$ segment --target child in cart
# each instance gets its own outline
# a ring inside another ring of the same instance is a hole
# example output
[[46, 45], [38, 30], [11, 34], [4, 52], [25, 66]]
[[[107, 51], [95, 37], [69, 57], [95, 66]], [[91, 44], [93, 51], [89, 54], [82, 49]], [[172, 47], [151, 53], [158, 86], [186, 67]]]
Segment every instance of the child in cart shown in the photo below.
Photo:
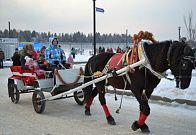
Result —
[[33, 69], [38, 76], [41, 76], [45, 74], [45, 71], [39, 68], [39, 66], [37, 60], [34, 60], [28, 56], [25, 56], [25, 60], [26, 60], [25, 66], [26, 66], [30, 69], [32, 70]]
[[21, 65], [23, 70], [31, 70], [35, 72], [38, 78], [44, 78], [45, 71], [39, 68], [38, 61], [37, 63], [37, 58], [35, 56], [35, 52], [33, 46], [30, 44], [26, 44], [23, 48], [21, 59]]

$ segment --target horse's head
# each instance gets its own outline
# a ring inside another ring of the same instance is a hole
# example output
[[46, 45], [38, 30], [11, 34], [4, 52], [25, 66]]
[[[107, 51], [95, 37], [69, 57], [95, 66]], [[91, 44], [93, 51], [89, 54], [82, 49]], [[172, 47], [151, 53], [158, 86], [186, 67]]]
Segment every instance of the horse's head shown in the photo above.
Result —
[[170, 69], [172, 73], [175, 77], [175, 78], [179, 80], [179, 86], [181, 89], [185, 89], [189, 87], [191, 80], [192, 75], [192, 71], [195, 67], [195, 59], [193, 51], [190, 46], [189, 46], [185, 43], [175, 41], [170, 45], [168, 53], [168, 61], [170, 68]]

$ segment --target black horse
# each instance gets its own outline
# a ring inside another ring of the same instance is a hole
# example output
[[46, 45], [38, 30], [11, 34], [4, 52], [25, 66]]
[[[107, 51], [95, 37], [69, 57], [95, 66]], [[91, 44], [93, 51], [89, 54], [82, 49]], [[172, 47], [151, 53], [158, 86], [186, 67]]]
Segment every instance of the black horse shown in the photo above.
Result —
[[[143, 45], [146, 55], [151, 66], [153, 70], [157, 73], [162, 73], [169, 69], [170, 69], [175, 78], [178, 78], [180, 82], [180, 88], [185, 89], [189, 87], [192, 75], [192, 70], [194, 67], [193, 60], [194, 54], [191, 48], [186, 44], [181, 42], [175, 41], [174, 42], [170, 41], [165, 41], [163, 42], [155, 43], [151, 44], [147, 44]], [[159, 83], [161, 79], [157, 75], [153, 74], [150, 70], [146, 68], [141, 66], [142, 67], [136, 67], [134, 73], [128, 73], [131, 83], [127, 83], [126, 90], [131, 90], [134, 95], [139, 103], [140, 111], [140, 115], [138, 120], [134, 122], [131, 127], [134, 131], [140, 128], [142, 132], [150, 132], [149, 128], [145, 122], [150, 113], [150, 108], [148, 103], [148, 99], [149, 99], [154, 89]], [[96, 87], [93, 88], [93, 84], [83, 89], [86, 103], [85, 108], [85, 115], [91, 115], [90, 111], [90, 107], [93, 100], [95, 96], [99, 93], [99, 100], [102, 106], [105, 113], [108, 124], [114, 125], [116, 124], [114, 119], [110, 113], [106, 104], [105, 93], [105, 81], [102, 81], [95, 84]], [[88, 61], [85, 68], [85, 76], [90, 76], [97, 71], [103, 71], [107, 63], [114, 54], [115, 53], [102, 53], [91, 57]], [[108, 84], [116, 88], [123, 89], [125, 86], [124, 79], [128, 79], [126, 77], [118, 76], [114, 76], [108, 79]], [[91, 77], [87, 77], [84, 79], [84, 83], [91, 81], [92, 79]]]

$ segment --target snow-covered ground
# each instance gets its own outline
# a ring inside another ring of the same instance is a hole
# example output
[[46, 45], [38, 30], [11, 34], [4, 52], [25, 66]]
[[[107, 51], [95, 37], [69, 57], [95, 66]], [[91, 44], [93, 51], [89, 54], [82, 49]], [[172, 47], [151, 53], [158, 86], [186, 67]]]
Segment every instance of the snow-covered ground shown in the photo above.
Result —
[[160, 83], [155, 90], [154, 89], [153, 95], [161, 96], [162, 97], [166, 97], [172, 99], [184, 99], [189, 100], [196, 101], [196, 83], [195, 85], [196, 80], [196, 76], [194, 75], [196, 72], [196, 71], [193, 71], [193, 75], [190, 86], [188, 86], [190, 87], [184, 90], [177, 88], [175, 88], [175, 81], [172, 81], [172, 82], [165, 79], [162, 79]]
[[[121, 96], [117, 94], [118, 100], [115, 102], [113, 94], [106, 94], [107, 104], [111, 113], [115, 119], [117, 124], [116, 126], [112, 126], [107, 124], [104, 113], [97, 97], [95, 99], [93, 103], [91, 108], [92, 116], [84, 116], [84, 106], [78, 106], [73, 98], [66, 99], [62, 100], [58, 100], [46, 102], [46, 107], [44, 113], [40, 115], [35, 112], [33, 108], [32, 101], [32, 93], [26, 94], [21, 94], [19, 104], [13, 104], [8, 96], [7, 87], [7, 78], [12, 75], [8, 68], [4, 68], [6, 69], [0, 70], [0, 84], [1, 88], [0, 93], [1, 96], [0, 101], [0, 135], [66, 135], [86, 135], [90, 134], [97, 135], [138, 135], [142, 134], [140, 130], [136, 131], [131, 131], [131, 125], [134, 121], [138, 119], [139, 111], [139, 107], [138, 103], [134, 97], [128, 96], [124, 96], [122, 105], [122, 109], [120, 110], [120, 114], [114, 113], [119, 106]], [[150, 129], [152, 135], [195, 135], [196, 116], [195, 112], [196, 108], [195, 106], [181, 105], [182, 104], [172, 103], [172, 104], [159, 101], [159, 103], [150, 101], [151, 113], [146, 122]], [[44, 93], [45, 97], [52, 96], [48, 93]]]

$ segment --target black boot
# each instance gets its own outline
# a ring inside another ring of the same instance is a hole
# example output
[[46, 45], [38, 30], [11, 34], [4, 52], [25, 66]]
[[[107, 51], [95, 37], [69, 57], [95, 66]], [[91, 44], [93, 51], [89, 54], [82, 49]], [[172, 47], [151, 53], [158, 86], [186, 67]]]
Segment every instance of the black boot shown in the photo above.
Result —
[[106, 118], [108, 123], [108, 124], [112, 125], [116, 125], [116, 123], [113, 117], [111, 115]]
[[91, 115], [90, 110], [91, 109], [85, 106], [85, 115], [90, 116]]

